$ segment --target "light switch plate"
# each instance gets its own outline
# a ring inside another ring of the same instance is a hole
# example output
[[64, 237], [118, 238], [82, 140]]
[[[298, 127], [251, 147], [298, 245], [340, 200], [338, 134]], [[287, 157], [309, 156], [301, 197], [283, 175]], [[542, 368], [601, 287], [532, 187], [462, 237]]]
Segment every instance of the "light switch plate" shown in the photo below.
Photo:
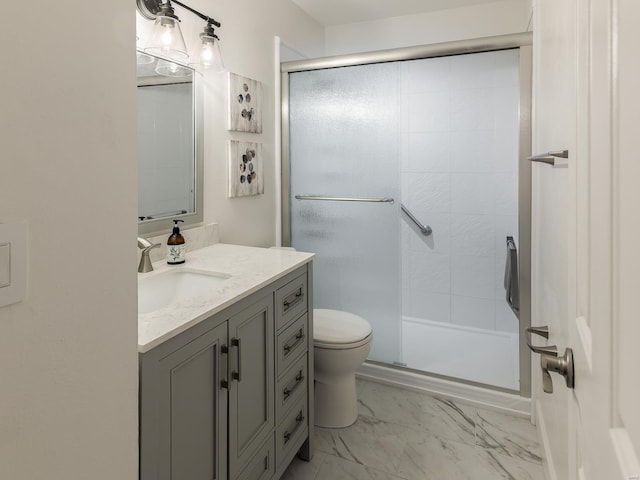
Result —
[[27, 258], [27, 223], [12, 223], [10, 224], [0, 224], [0, 307], [16, 303], [24, 300], [26, 294]]

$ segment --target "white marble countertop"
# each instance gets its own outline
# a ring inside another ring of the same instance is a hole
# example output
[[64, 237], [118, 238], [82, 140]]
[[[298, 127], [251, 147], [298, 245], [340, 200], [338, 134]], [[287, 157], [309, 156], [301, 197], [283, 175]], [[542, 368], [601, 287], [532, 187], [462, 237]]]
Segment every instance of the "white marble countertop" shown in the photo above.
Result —
[[138, 315], [138, 352], [143, 353], [186, 330], [194, 325], [255, 292], [275, 280], [284, 276], [299, 267], [311, 261], [314, 254], [281, 249], [260, 248], [225, 244], [217, 244], [187, 253], [185, 265], [177, 266], [168, 265], [163, 261], [154, 263], [154, 272], [137, 274], [139, 279], [156, 275], [178, 268], [190, 268], [198, 270], [231, 275], [227, 280], [216, 284], [195, 296], [152, 312]]

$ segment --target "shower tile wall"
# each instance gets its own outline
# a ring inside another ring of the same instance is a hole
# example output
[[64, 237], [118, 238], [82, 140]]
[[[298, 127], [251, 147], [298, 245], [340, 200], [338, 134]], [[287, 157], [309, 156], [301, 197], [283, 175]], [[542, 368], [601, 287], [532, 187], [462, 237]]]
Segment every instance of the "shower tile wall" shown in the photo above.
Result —
[[402, 224], [403, 258], [403, 317], [514, 333], [518, 331], [517, 320], [505, 303], [503, 283], [506, 235], [513, 235], [517, 239], [517, 190], [519, 63], [517, 50], [505, 51], [403, 62], [401, 66], [401, 161], [402, 201], [420, 220], [433, 228], [433, 236], [424, 238], [404, 215]]

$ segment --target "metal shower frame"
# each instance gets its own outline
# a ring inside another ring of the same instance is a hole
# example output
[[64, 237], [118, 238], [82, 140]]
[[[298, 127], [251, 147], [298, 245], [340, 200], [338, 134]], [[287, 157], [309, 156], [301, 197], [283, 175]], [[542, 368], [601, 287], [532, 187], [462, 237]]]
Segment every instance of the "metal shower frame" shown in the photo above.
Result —
[[[291, 246], [290, 191], [289, 112], [289, 74], [297, 72], [411, 60], [512, 49], [519, 49], [520, 67], [518, 197], [519, 210], [518, 214], [519, 264], [518, 276], [520, 297], [519, 344], [520, 390], [513, 390], [454, 378], [455, 381], [520, 395], [524, 397], [531, 397], [531, 356], [525, 342], [525, 332], [531, 323], [531, 165], [527, 159], [531, 154], [532, 133], [531, 128], [532, 88], [532, 54], [533, 34], [528, 32], [410, 47], [289, 62], [281, 64], [281, 128], [282, 155], [281, 186], [282, 246]], [[441, 377], [440, 375], [420, 371], [424, 374]], [[387, 365], [391, 368], [405, 368]]]

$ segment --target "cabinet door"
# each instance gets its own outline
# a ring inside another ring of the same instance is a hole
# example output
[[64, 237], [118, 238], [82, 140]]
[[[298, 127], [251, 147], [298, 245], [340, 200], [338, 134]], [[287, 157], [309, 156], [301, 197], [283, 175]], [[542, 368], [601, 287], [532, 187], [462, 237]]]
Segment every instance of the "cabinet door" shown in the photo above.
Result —
[[230, 369], [229, 388], [229, 464], [230, 478], [234, 479], [272, 432], [275, 425], [273, 396], [274, 382], [274, 333], [273, 296], [269, 295], [252, 304], [229, 320], [229, 335], [230, 339], [229, 354]]
[[[227, 337], [227, 327], [225, 323], [206, 333], [158, 361], [153, 378], [146, 377], [143, 381], [149, 380], [156, 383], [145, 390], [150, 393], [155, 391], [155, 398], [150, 395], [143, 400], [142, 409], [148, 408], [157, 412], [155, 425], [147, 427], [157, 432], [156, 458], [141, 464], [141, 479], [168, 480], [226, 480], [227, 448], [227, 391], [221, 385], [226, 376], [226, 354], [222, 353]], [[147, 428], [143, 422], [142, 429]]]

